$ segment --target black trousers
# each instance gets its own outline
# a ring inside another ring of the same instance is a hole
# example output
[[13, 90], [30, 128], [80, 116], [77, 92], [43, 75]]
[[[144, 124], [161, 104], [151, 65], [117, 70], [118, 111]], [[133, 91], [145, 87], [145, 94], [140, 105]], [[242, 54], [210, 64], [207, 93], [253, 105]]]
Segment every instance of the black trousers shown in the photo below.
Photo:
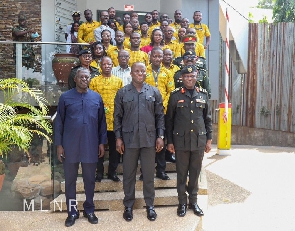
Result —
[[[116, 144], [115, 133], [112, 131], [107, 131], [108, 144], [109, 148], [109, 160], [108, 175], [114, 175], [120, 161], [120, 156], [121, 156], [116, 150]], [[97, 175], [101, 177], [103, 176], [104, 172], [104, 167], [103, 163], [104, 161], [104, 157], [100, 157], [97, 164]]]
[[156, 152], [155, 151], [155, 147], [150, 147], [146, 148], [125, 148], [124, 154], [123, 169], [123, 187], [125, 196], [123, 202], [124, 206], [129, 207], [133, 207], [135, 200], [135, 193], [136, 175], [138, 163], [138, 159], [140, 158], [141, 167], [143, 176], [143, 193], [145, 202], [147, 206], [153, 206], [154, 202], [155, 193], [154, 186], [154, 176], [155, 156]]
[[164, 145], [163, 149], [160, 152], [156, 153], [156, 158], [155, 160], [157, 164], [156, 168], [156, 172], [159, 173], [165, 172], [166, 166], [166, 159], [165, 157], [166, 153], [165, 155], [166, 150], [165, 139], [164, 141]]
[[[78, 212], [77, 208], [76, 193], [76, 185], [77, 177], [78, 173], [79, 163], [68, 163], [64, 161], [63, 163], [65, 179], [65, 192], [66, 200], [68, 215], [73, 215], [77, 213]], [[95, 181], [95, 171], [97, 163], [81, 163], [82, 169], [82, 173], [86, 198], [85, 202], [83, 204], [84, 210], [87, 214], [89, 213], [93, 213], [95, 208], [93, 200], [94, 195]]]
[[[177, 185], [178, 199], [180, 204], [187, 204], [187, 196], [186, 191], [189, 195], [189, 203], [197, 203], [197, 195], [199, 187], [198, 186], [198, 181], [202, 165], [202, 162], [204, 154], [204, 150], [186, 151], [176, 150], [176, 161], [177, 181]], [[187, 179], [189, 173], [189, 180], [188, 185], [186, 185]]]

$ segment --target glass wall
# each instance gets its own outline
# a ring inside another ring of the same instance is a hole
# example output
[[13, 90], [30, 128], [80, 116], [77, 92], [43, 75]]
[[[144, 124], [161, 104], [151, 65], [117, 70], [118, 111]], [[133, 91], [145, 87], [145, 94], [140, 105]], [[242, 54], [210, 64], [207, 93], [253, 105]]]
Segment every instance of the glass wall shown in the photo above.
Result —
[[[0, 173], [0, 177], [5, 176], [0, 193], [0, 211], [49, 210], [53, 200], [61, 193], [61, 185], [64, 179], [62, 164], [56, 159], [56, 150], [53, 144], [44, 139], [36, 135], [33, 138], [30, 149], [26, 152], [22, 151], [15, 147], [5, 155], [0, 155], [0, 159], [5, 165], [4, 175]], [[26, 81], [31, 88], [38, 89], [42, 92], [47, 101], [49, 111], [46, 118], [53, 124], [58, 101], [61, 94], [68, 89], [67, 80], [72, 67], [79, 64], [78, 58], [75, 55], [63, 53], [66, 43], [17, 43], [0, 41], [0, 56], [1, 60], [0, 69], [0, 79], [17, 78]], [[5, 103], [3, 92], [0, 92], [0, 103]], [[32, 100], [28, 102], [34, 106], [36, 101]], [[27, 113], [20, 108], [17, 113]], [[1, 177], [0, 179], [0, 189], [1, 187]]]

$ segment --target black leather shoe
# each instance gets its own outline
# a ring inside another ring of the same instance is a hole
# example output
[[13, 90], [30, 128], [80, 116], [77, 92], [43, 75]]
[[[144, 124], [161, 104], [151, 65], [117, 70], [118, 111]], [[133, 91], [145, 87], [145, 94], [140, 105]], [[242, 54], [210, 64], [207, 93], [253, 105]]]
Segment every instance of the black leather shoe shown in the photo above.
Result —
[[183, 217], [187, 214], [186, 213], [187, 204], [179, 204], [177, 210], [177, 215], [181, 217]]
[[119, 182], [120, 180], [120, 178], [115, 174], [111, 175], [108, 175], [108, 179], [110, 179], [114, 181], [115, 182]]
[[87, 214], [84, 210], [83, 212], [83, 216], [87, 218], [88, 218], [89, 223], [93, 224], [97, 224], [98, 223], [98, 219], [94, 213], [91, 213]]
[[146, 208], [147, 214], [147, 218], [151, 221], [155, 221], [157, 216], [156, 212], [155, 211], [153, 206], [147, 206]]
[[143, 175], [142, 173], [139, 177], [139, 180], [142, 181], [143, 181]]
[[188, 208], [193, 210], [194, 211], [194, 215], [195, 214], [198, 216], [202, 216], [205, 214], [203, 212], [196, 203], [194, 204], [189, 204], [189, 207]]
[[103, 177], [101, 176], [96, 176], [95, 181], [97, 182], [101, 182], [101, 181]]
[[169, 176], [164, 172], [159, 172], [161, 173], [157, 173], [156, 176], [156, 177], [161, 179], [164, 180], [170, 180]]
[[130, 221], [133, 219], [133, 209], [129, 207], [125, 207], [124, 213], [123, 214], [123, 218], [127, 221], [129, 222]]
[[166, 154], [165, 159], [165, 160], [169, 162], [176, 163], [176, 160], [174, 155], [169, 153], [170, 154]]
[[65, 222], [65, 226], [68, 227], [69, 227], [75, 224], [75, 220], [79, 218], [79, 213], [76, 214], [72, 215], [70, 215], [68, 216]]

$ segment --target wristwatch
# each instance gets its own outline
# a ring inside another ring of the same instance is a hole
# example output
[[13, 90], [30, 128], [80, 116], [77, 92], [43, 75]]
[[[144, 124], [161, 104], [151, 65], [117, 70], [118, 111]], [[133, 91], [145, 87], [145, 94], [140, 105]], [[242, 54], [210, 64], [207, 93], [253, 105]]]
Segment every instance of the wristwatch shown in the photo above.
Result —
[[164, 139], [164, 136], [158, 136], [158, 138]]

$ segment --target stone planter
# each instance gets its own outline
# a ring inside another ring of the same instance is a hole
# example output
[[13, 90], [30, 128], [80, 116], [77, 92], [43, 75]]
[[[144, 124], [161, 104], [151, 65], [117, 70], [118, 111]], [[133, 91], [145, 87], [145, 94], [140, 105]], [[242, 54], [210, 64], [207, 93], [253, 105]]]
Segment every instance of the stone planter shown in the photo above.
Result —
[[63, 86], [67, 85], [68, 81], [68, 78], [72, 68], [75, 66], [79, 65], [79, 59], [77, 56], [77, 55], [69, 53], [59, 53], [55, 54], [53, 59], [52, 62], [52, 68], [55, 76], [59, 85]]

